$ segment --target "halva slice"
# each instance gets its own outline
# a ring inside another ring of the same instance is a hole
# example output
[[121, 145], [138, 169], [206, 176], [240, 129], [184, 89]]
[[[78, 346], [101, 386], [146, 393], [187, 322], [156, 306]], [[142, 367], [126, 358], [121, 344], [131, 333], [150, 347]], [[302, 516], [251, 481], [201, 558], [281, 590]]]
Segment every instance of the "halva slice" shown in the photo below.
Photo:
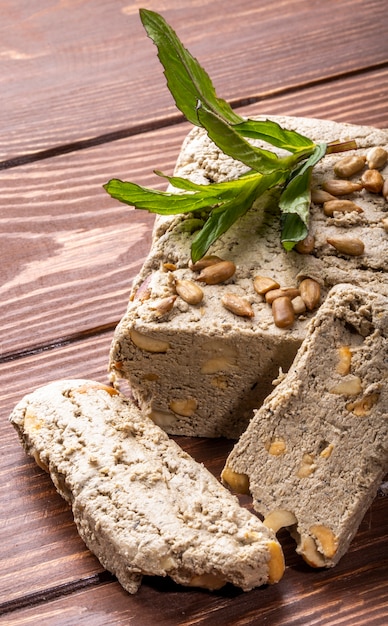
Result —
[[49, 384], [24, 397], [9, 417], [17, 430], [25, 448], [50, 475], [59, 493], [70, 503], [79, 534], [104, 567], [117, 576], [120, 583], [130, 593], [136, 592], [144, 575], [170, 576], [173, 580], [183, 585], [217, 589], [229, 582], [246, 591], [267, 583], [275, 583], [282, 577], [284, 569], [283, 553], [274, 532], [264, 526], [256, 515], [241, 507], [237, 499], [202, 465], [197, 463], [148, 418], [144, 418], [133, 404], [112, 388], [87, 380], [67, 380]]
[[385, 297], [362, 290], [351, 285], [341, 285], [333, 288], [311, 324], [307, 335], [289, 372], [256, 413], [245, 432], [228, 457], [222, 475], [223, 481], [238, 491], [243, 490], [252, 494], [254, 509], [264, 516], [264, 524], [276, 531], [282, 527], [288, 527], [297, 543], [297, 551], [313, 567], [329, 567], [335, 565], [348, 548], [388, 469], [388, 301]]
[[[245, 429], [253, 411], [273, 389], [272, 381], [289, 368], [306, 333], [306, 327], [333, 285], [348, 282], [388, 296], [388, 237], [386, 227], [388, 204], [383, 192], [372, 191], [360, 181], [366, 171], [377, 171], [384, 178], [388, 178], [388, 165], [382, 161], [379, 170], [368, 170], [368, 154], [377, 145], [385, 154], [388, 149], [388, 131], [312, 119], [290, 118], [271, 118], [283, 125], [321, 142], [356, 140], [358, 148], [346, 153], [346, 157], [355, 157], [350, 166], [343, 163], [344, 153], [327, 155], [314, 169], [310, 230], [309, 238], [295, 250], [286, 253], [280, 241], [280, 220], [276, 191], [269, 191], [211, 247], [207, 259], [193, 267], [190, 262], [190, 246], [200, 219], [194, 215], [158, 217], [155, 224], [153, 242], [149, 255], [134, 283], [127, 311], [115, 331], [110, 357], [111, 376], [128, 380], [133, 394], [143, 411], [170, 434], [237, 438]], [[186, 139], [176, 165], [176, 174], [204, 184], [234, 179], [247, 169], [219, 151], [202, 129], [195, 128]]]

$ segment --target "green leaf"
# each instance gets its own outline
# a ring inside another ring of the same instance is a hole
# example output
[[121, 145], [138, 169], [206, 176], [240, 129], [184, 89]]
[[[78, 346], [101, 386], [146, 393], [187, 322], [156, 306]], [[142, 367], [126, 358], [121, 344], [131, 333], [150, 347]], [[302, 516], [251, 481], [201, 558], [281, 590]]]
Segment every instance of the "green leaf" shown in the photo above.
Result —
[[174, 176], [169, 176], [158, 170], [154, 170], [155, 174], [166, 179], [171, 185], [179, 189], [190, 191], [199, 191], [203, 189], [204, 185], [199, 184], [191, 181], [191, 180], [180, 177]]
[[225, 100], [218, 98], [209, 75], [191, 54], [182, 44], [175, 32], [159, 14], [146, 9], [140, 9], [140, 18], [148, 35], [158, 48], [158, 56], [164, 68], [164, 73], [167, 80], [167, 85], [173, 97], [178, 108], [192, 124], [199, 125], [196, 110], [198, 100], [204, 103], [207, 107], [220, 115], [231, 124], [239, 123], [242, 119], [239, 115], [235, 114], [230, 106]]
[[311, 201], [311, 193], [310, 189], [311, 181], [311, 175], [314, 165], [325, 155], [326, 149], [326, 144], [318, 144], [313, 153], [304, 163], [300, 164], [291, 177], [280, 197], [279, 206], [282, 212], [282, 231], [281, 240], [285, 249], [290, 250], [299, 241], [303, 240], [308, 235], [309, 212]]
[[[206, 185], [201, 185], [177, 176], [168, 176], [156, 171], [182, 192], [176, 193], [153, 190], [128, 182], [113, 179], [103, 186], [111, 196], [126, 204], [155, 213], [166, 215], [194, 213], [186, 222], [185, 227], [191, 232], [201, 227], [204, 218], [208, 220], [192, 242], [192, 257], [194, 261], [202, 257], [211, 245], [243, 215], [266, 190], [276, 187], [276, 195], [282, 215], [282, 241], [285, 248], [290, 249], [307, 235], [310, 201], [310, 185], [312, 168], [324, 156], [325, 152], [340, 151], [354, 147], [351, 142], [317, 145], [308, 138], [294, 131], [284, 129], [274, 121], [245, 120], [234, 112], [226, 101], [218, 98], [209, 76], [198, 62], [182, 44], [174, 31], [158, 13], [140, 8], [140, 17], [147, 33], [158, 48], [158, 55], [164, 69], [168, 87], [178, 108], [192, 124], [203, 127], [213, 141], [224, 153], [246, 165], [250, 169], [236, 180]], [[292, 154], [282, 158], [270, 151], [253, 145], [243, 137], [264, 141]]]
[[130, 182], [124, 182], [117, 179], [113, 179], [104, 185], [104, 189], [114, 198], [128, 205], [133, 206], [138, 209], [143, 209], [153, 213], [164, 215], [171, 215], [196, 211], [206, 208], [210, 208], [219, 204], [220, 199], [217, 195], [213, 195], [213, 191], [210, 185], [203, 186], [203, 191], [195, 193], [179, 194], [149, 189]]
[[265, 175], [256, 174], [248, 179], [239, 179], [240, 184], [243, 180], [245, 185], [240, 185], [235, 194], [230, 200], [212, 211], [202, 230], [198, 233], [192, 243], [191, 250], [191, 257], [193, 262], [195, 262], [204, 256], [212, 244], [223, 234], [241, 217], [251, 208], [255, 200], [267, 190], [275, 186], [284, 182], [284, 172], [274, 172], [273, 174]]
[[199, 103], [197, 108], [198, 118], [202, 127], [205, 128], [210, 138], [224, 153], [241, 162], [256, 171], [267, 174], [280, 169], [288, 169], [290, 165], [284, 159], [280, 159], [272, 152], [254, 147], [242, 138], [229, 124], [225, 123], [223, 119]]
[[[249, 190], [257, 187], [262, 175], [256, 173], [239, 179], [218, 183], [201, 185], [179, 177], [163, 175], [173, 186], [186, 190], [187, 193], [176, 193], [151, 189], [129, 182], [124, 182], [118, 179], [111, 179], [103, 188], [114, 198], [125, 204], [154, 213], [165, 215], [183, 214], [206, 209], [217, 209], [229, 202], [238, 202], [238, 198], [244, 197]], [[278, 173], [274, 173], [274, 180], [278, 180]]]
[[295, 131], [282, 128], [277, 122], [270, 120], [255, 120], [249, 119], [238, 124], [234, 125], [234, 130], [243, 136], [264, 141], [279, 148], [284, 149], [292, 153], [304, 151], [312, 151], [315, 147], [315, 143], [308, 138]]

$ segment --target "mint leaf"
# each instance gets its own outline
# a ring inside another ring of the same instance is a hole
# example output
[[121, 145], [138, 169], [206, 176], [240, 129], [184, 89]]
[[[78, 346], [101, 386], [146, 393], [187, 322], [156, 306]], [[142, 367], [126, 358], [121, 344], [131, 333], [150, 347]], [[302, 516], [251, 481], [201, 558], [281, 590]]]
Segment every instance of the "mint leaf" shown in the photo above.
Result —
[[266, 121], [249, 119], [238, 124], [234, 124], [234, 130], [245, 137], [262, 140], [275, 146], [286, 150], [292, 153], [300, 152], [306, 150], [311, 152], [315, 147], [315, 143], [308, 138], [295, 131], [282, 128], [277, 122], [267, 119]]
[[284, 173], [278, 171], [268, 175], [257, 174], [234, 181], [237, 183], [234, 196], [227, 202], [212, 211], [208, 219], [202, 229], [196, 236], [191, 247], [191, 257], [193, 262], [195, 262], [204, 256], [212, 244], [223, 234], [241, 217], [251, 208], [256, 198], [260, 196], [267, 190], [284, 181]]
[[147, 9], [140, 9], [140, 18], [148, 35], [158, 48], [158, 57], [164, 68], [164, 73], [167, 80], [167, 85], [175, 101], [177, 107], [193, 125], [199, 125], [196, 112], [197, 102], [200, 101], [207, 105], [207, 109], [215, 111], [231, 124], [240, 122], [242, 118], [236, 114], [225, 100], [218, 98], [209, 75], [198, 62], [182, 44], [174, 31], [160, 15]]
[[198, 119], [202, 127], [205, 128], [211, 140], [226, 154], [250, 167], [252, 169], [262, 173], [270, 173], [275, 171], [288, 169], [290, 165], [287, 159], [280, 159], [272, 152], [254, 147], [242, 138], [242, 136], [235, 131], [233, 126], [228, 125], [223, 119], [199, 103], [197, 109]]
[[295, 170], [280, 197], [279, 206], [282, 212], [281, 223], [282, 221], [282, 229], [281, 240], [286, 250], [292, 249], [297, 242], [302, 240], [308, 235], [309, 212], [311, 201], [311, 190], [310, 192], [312, 170], [314, 166], [326, 153], [326, 144], [318, 144], [310, 157]]
[[[311, 173], [314, 166], [325, 154], [355, 148], [355, 142], [333, 142], [327, 146], [323, 144], [317, 145], [308, 138], [295, 131], [284, 129], [273, 120], [245, 120], [234, 112], [226, 101], [218, 98], [209, 76], [198, 62], [182, 44], [174, 31], [158, 13], [140, 8], [140, 17], [147, 33], [158, 48], [158, 56], [164, 68], [167, 84], [177, 106], [191, 123], [204, 128], [212, 140], [224, 153], [246, 165], [250, 169], [236, 180], [206, 185], [201, 185], [177, 176], [167, 176], [158, 171], [158, 175], [165, 177], [171, 185], [181, 190], [179, 194], [148, 189], [133, 183], [113, 179], [103, 186], [111, 196], [126, 204], [155, 213], [166, 215], [194, 213], [192, 220], [186, 220], [186, 227], [190, 221], [200, 227], [208, 214], [205, 224], [192, 243], [192, 259], [197, 260], [203, 256], [211, 245], [243, 215], [266, 190], [276, 187], [277, 196], [282, 214], [282, 243], [288, 251], [308, 234]], [[271, 151], [256, 147], [243, 138], [264, 141], [291, 154], [281, 158]]]
[[143, 209], [153, 213], [164, 215], [171, 215], [196, 211], [206, 208], [210, 208], [218, 205], [221, 199], [212, 189], [211, 185], [203, 185], [203, 192], [180, 194], [160, 191], [146, 188], [130, 182], [124, 182], [117, 179], [113, 179], [104, 185], [104, 189], [114, 198], [121, 202], [139, 209]]

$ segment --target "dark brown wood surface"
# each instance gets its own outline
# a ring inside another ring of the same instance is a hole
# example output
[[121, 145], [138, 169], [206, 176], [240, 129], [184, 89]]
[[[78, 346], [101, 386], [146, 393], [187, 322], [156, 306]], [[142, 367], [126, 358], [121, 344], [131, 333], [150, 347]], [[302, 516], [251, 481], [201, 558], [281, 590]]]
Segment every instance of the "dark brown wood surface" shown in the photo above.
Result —
[[[366, 515], [350, 549], [337, 566], [329, 571], [312, 571], [295, 555], [293, 543], [285, 532], [281, 537], [288, 567], [280, 584], [244, 594], [229, 588], [216, 593], [180, 588], [169, 581], [146, 578], [137, 595], [130, 597], [102, 567], [78, 537], [68, 507], [56, 493], [47, 475], [26, 457], [7, 418], [22, 395], [58, 377], [86, 377], [106, 382], [107, 355], [114, 327], [124, 311], [131, 283], [149, 248], [153, 217], [112, 201], [101, 187], [113, 175], [162, 189], [164, 183], [151, 172], [156, 168], [171, 174], [181, 143], [190, 128], [173, 106], [154, 47], [143, 31], [138, 15], [140, 5], [161, 12], [209, 72], [219, 93], [245, 114], [285, 114], [315, 117], [388, 128], [388, 21], [386, 0], [298, 0], [265, 2], [261, 0], [151, 0], [146, 3], [115, 0], [0, 0], [0, 223], [1, 233], [0, 256], [0, 407], [0, 624], [55, 626], [237, 624], [348, 626], [388, 623], [387, 595], [387, 498], [379, 495]], [[232, 442], [183, 438], [179, 443], [218, 477]], [[241, 503], [250, 508], [248, 497]]]

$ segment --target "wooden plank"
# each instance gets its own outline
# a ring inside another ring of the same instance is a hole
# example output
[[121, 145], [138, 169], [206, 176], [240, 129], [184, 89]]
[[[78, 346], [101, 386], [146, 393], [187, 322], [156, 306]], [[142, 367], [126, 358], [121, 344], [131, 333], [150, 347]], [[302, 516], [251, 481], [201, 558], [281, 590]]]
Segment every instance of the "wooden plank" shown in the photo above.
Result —
[[[255, 624], [260, 618], [274, 625], [312, 623], [319, 625], [334, 626], [341, 614], [341, 625], [350, 626], [374, 618], [378, 624], [385, 611], [387, 562], [384, 558], [388, 498], [378, 497], [366, 515], [348, 553], [334, 569], [320, 571], [312, 570], [295, 554], [293, 542], [285, 531], [281, 535], [288, 567], [280, 585], [258, 589], [246, 594], [230, 588], [211, 594], [198, 590], [185, 590], [166, 580], [146, 577], [137, 596], [129, 596], [115, 583], [97, 576], [104, 571], [78, 537], [68, 507], [56, 493], [47, 475], [25, 456], [14, 431], [5, 419], [16, 403], [26, 393], [50, 380], [62, 377], [87, 377], [106, 382], [105, 362], [110, 338], [108, 334], [48, 351], [0, 366], [2, 419], [0, 425], [2, 452], [0, 459], [0, 565], [0, 623], [10, 625], [33, 624], [39, 615], [39, 624], [57, 626], [75, 624], [122, 624], [131, 619], [140, 626], [155, 622], [163, 625], [206, 624], [210, 614], [214, 624], [238, 623]], [[176, 438], [186, 450], [218, 476], [231, 445], [229, 441]], [[240, 502], [250, 509], [249, 498], [243, 497]]]
[[246, 115], [255, 114], [274, 114], [291, 115], [327, 119], [339, 122], [374, 126], [380, 128], [388, 128], [388, 109], [387, 105], [388, 93], [388, 67], [363, 74], [356, 75], [345, 80], [341, 79], [296, 90], [291, 90], [281, 95], [264, 97], [258, 102], [242, 109]]
[[[0, 115], [0, 130], [3, 140], [0, 151], [0, 161], [62, 145], [123, 131], [127, 132], [165, 122], [176, 116], [176, 110], [166, 86], [155, 48], [146, 36], [138, 15], [139, 3], [107, 3], [103, 0], [96, 0], [93, 5], [81, 0], [66, 2], [17, 0], [1, 3], [0, 85], [4, 95]], [[386, 43], [388, 36], [385, 0], [376, 0], [366, 3], [361, 0], [329, 0], [319, 3], [306, 0], [277, 0], [270, 3], [259, 3], [247, 0], [227, 4], [222, 0], [199, 0], [182, 2], [149, 0], [147, 8], [161, 12], [176, 30], [184, 43], [207, 69], [220, 95], [230, 101], [241, 102], [323, 81], [386, 64]]]
[[111, 199], [101, 186], [113, 177], [131, 177], [138, 183], [156, 187], [165, 187], [165, 181], [151, 174], [153, 169], [162, 166], [171, 172], [182, 140], [189, 127], [182, 126], [96, 148], [6, 171], [3, 176], [0, 203], [2, 241], [1, 252], [3, 282], [0, 288], [1, 306], [7, 308], [2, 327], [2, 354], [16, 350], [113, 322], [124, 312], [132, 280], [149, 248], [153, 216], [144, 211], [136, 211]]
[[86, 549], [74, 529], [71, 513], [63, 500], [53, 489], [49, 477], [23, 452], [14, 429], [8, 422], [7, 417], [18, 399], [35, 386], [39, 386], [54, 378], [78, 376], [104, 376], [104, 365], [109, 343], [109, 336], [104, 336], [98, 341], [90, 340], [81, 346], [76, 344], [68, 348], [47, 352], [2, 366], [0, 374], [2, 382], [1, 412], [2, 418], [0, 425], [2, 452], [0, 463], [0, 500], [3, 504], [0, 508], [0, 561], [1, 565], [0, 586], [0, 605], [47, 588], [51, 588], [90, 576], [103, 570], [98, 562]]
[[350, 577], [347, 568], [340, 564], [332, 570], [323, 572], [313, 572], [304, 566], [289, 567], [279, 585], [259, 589], [245, 594], [230, 590], [210, 594], [200, 591], [182, 589], [167, 581], [146, 580], [136, 596], [129, 597], [115, 582], [83, 590], [36, 607], [17, 611], [6, 616], [8, 626], [28, 626], [34, 624], [38, 616], [41, 626], [69, 626], [75, 623], [80, 626], [90, 624], [103, 626], [108, 623], [114, 626], [133, 622], [137, 626], [147, 626], [154, 622], [162, 626], [209, 625], [240, 624], [246, 626], [268, 623], [272, 626], [296, 626], [313, 624], [319, 626], [353, 626], [357, 624], [383, 624], [386, 616], [385, 602], [386, 582], [384, 571], [374, 554], [375, 563], [367, 573], [360, 562], [354, 562], [355, 571]]
[[[22, 349], [29, 349], [102, 326], [115, 324], [125, 309], [132, 280], [149, 249], [153, 216], [145, 212], [135, 211], [109, 198], [101, 187], [110, 177], [118, 177], [157, 188], [164, 188], [165, 182], [151, 173], [155, 167], [171, 174], [181, 143], [191, 126], [185, 123], [176, 126], [7, 170], [2, 173], [0, 201], [0, 229], [2, 240], [0, 255], [2, 282], [0, 286], [0, 312], [2, 323], [0, 354], [3, 358]], [[240, 110], [244, 115], [283, 114], [319, 117], [341, 121], [388, 127], [387, 93], [388, 69], [342, 81], [333, 81], [329, 94], [325, 84], [275, 98], [270, 98]]]

